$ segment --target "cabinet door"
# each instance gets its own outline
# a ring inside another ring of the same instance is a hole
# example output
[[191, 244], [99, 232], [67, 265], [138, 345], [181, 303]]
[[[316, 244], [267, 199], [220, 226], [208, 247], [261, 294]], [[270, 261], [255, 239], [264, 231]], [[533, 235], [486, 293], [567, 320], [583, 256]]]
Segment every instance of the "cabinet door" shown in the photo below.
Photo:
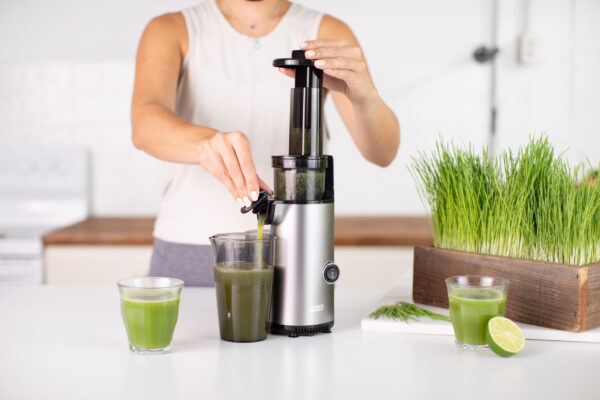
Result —
[[[527, 142], [530, 136], [545, 133], [554, 145], [557, 153], [565, 152], [571, 164], [588, 161], [597, 166], [600, 156], [600, 121], [598, 114], [600, 107], [600, 26], [600, 3], [596, 0], [555, 0], [551, 1], [535, 0], [504, 0], [499, 2], [498, 40], [501, 48], [498, 59], [498, 131], [496, 137], [496, 149], [516, 147]], [[525, 65], [519, 62], [519, 38], [526, 32], [534, 41], [535, 62]]]
[[121, 279], [136, 277], [147, 276], [152, 252], [152, 246], [122, 246], [100, 245], [51, 245], [46, 247], [44, 254], [45, 283], [51, 285], [112, 285]]
[[574, 137], [570, 135], [571, 139], [569, 146], [575, 146], [576, 152], [576, 161], [590, 161], [595, 167], [599, 167], [600, 159], [600, 44], [600, 26], [598, 22], [600, 18], [600, 2], [596, 0], [577, 0], [573, 11], [575, 19], [575, 26], [572, 31], [575, 48], [572, 49], [574, 56], [573, 75], [574, 79], [573, 108], [573, 129], [575, 133]]
[[360, 42], [379, 93], [397, 115], [401, 125], [401, 146], [397, 158], [389, 168], [383, 169], [372, 165], [362, 158], [330, 101], [326, 105], [326, 119], [331, 138], [328, 150], [336, 159], [336, 211], [341, 214], [421, 214], [425, 212], [407, 165], [419, 150], [427, 151], [433, 148], [437, 139], [441, 136], [458, 144], [471, 143], [477, 147], [488, 143], [489, 111], [490, 64], [479, 64], [472, 57], [474, 49], [490, 40], [492, 9], [492, 0], [414, 1], [389, 1], [330, 0], [326, 2], [314, 0], [301, 0], [303, 5], [325, 12], [342, 20], [350, 26]]

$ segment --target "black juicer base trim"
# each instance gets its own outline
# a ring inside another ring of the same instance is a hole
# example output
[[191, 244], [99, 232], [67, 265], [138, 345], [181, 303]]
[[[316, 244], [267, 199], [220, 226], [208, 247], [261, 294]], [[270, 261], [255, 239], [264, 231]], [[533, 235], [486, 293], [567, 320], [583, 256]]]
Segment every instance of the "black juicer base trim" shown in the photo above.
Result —
[[312, 336], [319, 333], [331, 333], [331, 329], [334, 325], [334, 321], [323, 324], [307, 326], [294, 326], [282, 325], [271, 323], [269, 330], [271, 334], [282, 335], [286, 335], [289, 337], [308, 336]]

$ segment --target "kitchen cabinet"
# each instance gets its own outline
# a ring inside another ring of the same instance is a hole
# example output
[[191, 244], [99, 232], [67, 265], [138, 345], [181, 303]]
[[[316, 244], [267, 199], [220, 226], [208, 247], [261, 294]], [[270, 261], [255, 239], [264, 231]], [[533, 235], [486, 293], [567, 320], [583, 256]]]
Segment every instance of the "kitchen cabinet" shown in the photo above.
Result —
[[120, 279], [130, 277], [147, 275], [152, 251], [152, 230], [154, 222], [154, 218], [101, 218], [93, 217], [76, 224], [51, 232], [43, 237], [44, 247], [44, 280], [46, 284], [75, 284], [86, 285], [113, 284]]
[[152, 246], [110, 245], [50, 245], [45, 248], [44, 255], [45, 274], [44, 278], [45, 284], [70, 284], [89, 285], [112, 284], [123, 278], [145, 276], [148, 272], [152, 250]]
[[[151, 256], [153, 218], [101, 218], [95, 217], [51, 233], [44, 236], [45, 283], [50, 285], [59, 284], [82, 285], [112, 284], [123, 278], [147, 275]], [[389, 288], [412, 263], [412, 245], [432, 243], [432, 236], [427, 217], [409, 217], [405, 216], [375, 217], [335, 217], [335, 251], [336, 263], [341, 267], [341, 276], [336, 286], [352, 288]]]

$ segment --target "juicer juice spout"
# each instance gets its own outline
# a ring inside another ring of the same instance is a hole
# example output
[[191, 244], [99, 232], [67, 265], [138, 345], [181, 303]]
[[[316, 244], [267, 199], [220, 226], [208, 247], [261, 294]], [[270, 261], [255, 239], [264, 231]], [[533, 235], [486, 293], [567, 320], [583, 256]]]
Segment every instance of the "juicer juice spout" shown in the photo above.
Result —
[[250, 206], [241, 208], [240, 212], [244, 214], [251, 212], [257, 216], [257, 218], [262, 215], [266, 215], [265, 224], [267, 225], [271, 223], [273, 218], [273, 199], [269, 197], [269, 193], [265, 190], [261, 190], [257, 200], [252, 202]]

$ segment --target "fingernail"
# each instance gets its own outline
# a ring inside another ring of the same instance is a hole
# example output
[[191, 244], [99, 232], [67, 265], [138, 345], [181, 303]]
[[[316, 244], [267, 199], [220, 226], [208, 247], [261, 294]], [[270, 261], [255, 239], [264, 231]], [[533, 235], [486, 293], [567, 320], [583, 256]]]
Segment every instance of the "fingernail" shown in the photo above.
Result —
[[307, 46], [307, 42], [301, 42], [299, 46], [301, 48], [303, 48]]
[[258, 193], [255, 191], [253, 191], [249, 194], [251, 194], [251, 197], [253, 201], [259, 200], [258, 199]]
[[313, 50], [309, 50], [305, 52], [305, 56], [308, 57], [312, 57], [316, 54], [315, 53]]
[[316, 60], [314, 64], [316, 65], [314, 66], [321, 67], [325, 65], [325, 61], [321, 60]]
[[240, 206], [240, 207], [244, 207], [244, 204], [241, 198], [237, 198], [236, 200], [237, 200]]
[[243, 201], [245, 206], [248, 207], [252, 206], [251, 205], [251, 202], [249, 198], [248, 197], [244, 197]]

